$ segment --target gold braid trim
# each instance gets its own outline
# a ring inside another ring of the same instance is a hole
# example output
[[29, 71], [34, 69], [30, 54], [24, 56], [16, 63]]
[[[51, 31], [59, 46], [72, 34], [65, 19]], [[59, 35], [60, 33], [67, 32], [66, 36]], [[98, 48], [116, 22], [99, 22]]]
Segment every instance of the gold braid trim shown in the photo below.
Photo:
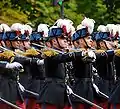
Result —
[[118, 50], [115, 50], [115, 55], [119, 57], [120, 57], [120, 49], [116, 49]]
[[97, 50], [94, 52], [99, 54], [100, 53], [104, 53], [106, 51], [104, 50], [101, 49]]
[[26, 51], [24, 54], [24, 56], [36, 56], [40, 54], [41, 53], [36, 50], [37, 49], [32, 48], [27, 50]]
[[44, 56], [47, 57], [51, 57], [56, 55], [59, 54], [59, 53], [53, 50], [47, 49], [46, 49], [42, 50], [42, 52], [43, 58]]
[[4, 52], [0, 53], [0, 59], [3, 60], [11, 62], [15, 59], [14, 58], [15, 55], [13, 51], [5, 50]]
[[24, 53], [26, 53], [20, 50], [21, 49], [16, 49], [15, 52], [20, 55], [24, 56]]

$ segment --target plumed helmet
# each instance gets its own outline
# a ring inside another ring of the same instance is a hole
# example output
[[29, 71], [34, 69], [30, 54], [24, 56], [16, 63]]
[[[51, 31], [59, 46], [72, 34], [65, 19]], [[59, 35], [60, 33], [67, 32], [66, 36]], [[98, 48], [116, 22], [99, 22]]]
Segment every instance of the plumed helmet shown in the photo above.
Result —
[[37, 30], [37, 32], [40, 32], [43, 36], [44, 37], [48, 37], [48, 33], [49, 29], [48, 30], [49, 25], [45, 24], [39, 24]]
[[11, 29], [12, 31], [16, 31], [16, 32], [18, 35], [23, 34], [25, 33], [23, 24], [18, 23], [14, 23], [13, 25], [12, 23]]
[[98, 32], [107, 32], [107, 27], [103, 25], [99, 25], [97, 29]]
[[106, 26], [109, 33], [110, 31], [110, 37], [117, 38], [118, 36], [119, 31], [118, 26], [119, 25], [111, 24], [107, 24], [107, 26]]
[[75, 30], [74, 25], [73, 27], [73, 22], [69, 19], [58, 19], [55, 24], [57, 26], [59, 27], [57, 28], [62, 28], [63, 32], [63, 34], [67, 36], [67, 37], [71, 37], [71, 36]]
[[88, 30], [89, 34], [93, 34], [92, 33], [94, 29], [94, 25], [95, 21], [92, 19], [87, 18], [85, 17], [83, 21], [81, 23], [84, 27], [85, 25]]
[[31, 35], [32, 33], [32, 27], [29, 25], [25, 24], [24, 26], [23, 24], [24, 33], [27, 35]]
[[8, 25], [3, 23], [3, 24], [0, 25], [0, 32], [4, 32], [11, 31], [11, 29]]
[[84, 26], [81, 24], [77, 26], [77, 30], [76, 31], [72, 36], [72, 41], [75, 41], [81, 38], [83, 38], [89, 35], [88, 31], [86, 27], [87, 26]]
[[57, 26], [53, 26], [51, 27], [50, 28], [48, 34], [48, 36], [52, 38], [59, 37], [63, 36], [63, 32], [62, 28], [60, 28]]

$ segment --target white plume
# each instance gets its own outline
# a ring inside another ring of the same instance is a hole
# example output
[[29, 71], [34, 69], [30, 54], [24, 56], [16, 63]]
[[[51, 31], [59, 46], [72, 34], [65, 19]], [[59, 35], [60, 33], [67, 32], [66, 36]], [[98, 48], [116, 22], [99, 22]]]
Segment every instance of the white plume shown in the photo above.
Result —
[[71, 37], [75, 32], [75, 28], [72, 24], [71, 27]]
[[62, 19], [64, 20], [59, 20], [57, 24], [58, 27], [63, 28], [65, 27], [66, 28], [66, 32], [69, 33], [71, 32], [71, 28], [72, 24], [70, 20]]
[[2, 26], [0, 24], [0, 32], [4, 31], [3, 30]]
[[110, 35], [111, 33], [114, 37], [118, 31], [118, 26], [114, 24], [107, 24], [107, 26], [106, 26], [109, 33], [110, 31]]
[[119, 26], [115, 25], [113, 27], [113, 36], [115, 36], [118, 31], [118, 27]]
[[74, 24], [72, 20], [68, 19], [64, 19], [67, 21], [72, 25]]
[[107, 29], [108, 32], [112, 33], [114, 24], [108, 24], [106, 25]]
[[57, 26], [57, 23], [62, 21], [64, 19], [58, 19], [54, 24], [53, 26]]
[[25, 24], [24, 26], [23, 24], [24, 30], [24, 31], [28, 31], [30, 36], [32, 33], [32, 27], [29, 25]]
[[14, 31], [20, 31], [22, 35], [23, 33], [24, 35], [24, 28], [23, 24], [18, 23], [14, 23], [13, 25], [12, 23], [11, 30]]
[[94, 25], [95, 21], [92, 19], [86, 18], [85, 16], [85, 18], [81, 23], [82, 25], [87, 27], [88, 29], [89, 34], [91, 34], [92, 33], [94, 29]]
[[43, 32], [43, 37], [48, 37], [48, 30], [49, 32], [48, 26], [50, 25], [44, 24], [39, 24], [37, 30], [37, 32]]
[[6, 24], [1, 24], [0, 27], [0, 32], [6, 31], [4, 32], [11, 31], [11, 28]]
[[97, 29], [98, 32], [107, 32], [107, 27], [103, 25], [99, 25]]
[[77, 27], [77, 30], [79, 30], [87, 27], [85, 26], [84, 26], [81, 24], [80, 23]]
[[118, 26], [118, 32], [120, 38], [120, 24], [116, 26]]

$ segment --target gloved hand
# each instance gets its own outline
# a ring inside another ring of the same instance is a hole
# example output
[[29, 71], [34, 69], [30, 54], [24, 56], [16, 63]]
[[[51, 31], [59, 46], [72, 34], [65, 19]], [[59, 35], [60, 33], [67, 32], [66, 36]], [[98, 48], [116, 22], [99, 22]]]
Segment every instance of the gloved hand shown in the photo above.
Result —
[[41, 60], [37, 58], [33, 58], [31, 61], [31, 64], [42, 65], [44, 64], [44, 59]]
[[96, 56], [94, 52], [91, 50], [89, 51], [88, 52], [88, 56], [93, 59], [93, 63], [96, 59]]
[[40, 60], [39, 58], [36, 62], [37, 62], [37, 65], [43, 65], [44, 63], [44, 59]]
[[99, 89], [93, 82], [93, 86], [96, 92], [99, 93]]
[[69, 95], [73, 93], [72, 89], [67, 85], [67, 92]]
[[23, 68], [23, 67], [20, 63], [16, 62], [12, 62], [14, 63], [8, 63], [6, 64], [6, 68], [11, 69], [22, 70]]
[[23, 86], [19, 83], [18, 82], [19, 87], [22, 92], [26, 91], [25, 90], [24, 86]]
[[82, 51], [82, 56], [86, 56], [88, 52], [86, 51]]

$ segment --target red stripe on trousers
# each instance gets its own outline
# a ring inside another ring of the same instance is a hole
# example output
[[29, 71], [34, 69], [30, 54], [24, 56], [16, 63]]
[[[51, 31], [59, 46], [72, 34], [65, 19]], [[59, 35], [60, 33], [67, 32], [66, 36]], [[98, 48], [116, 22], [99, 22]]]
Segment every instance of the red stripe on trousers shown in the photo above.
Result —
[[[94, 100], [94, 103], [103, 108], [104, 109], [108, 109], [108, 102], [107, 101], [103, 102], [98, 102]], [[92, 105], [91, 109], [99, 109], [97, 107], [93, 106]]]
[[[115, 108], [116, 107], [115, 109], [119, 109], [120, 109], [120, 104], [115, 104]], [[110, 109], [114, 109], [114, 106], [112, 103]]]
[[19, 100], [17, 100], [16, 103], [16, 105], [22, 109], [26, 109], [26, 103]]
[[41, 109], [39, 104], [37, 104], [37, 100], [33, 98], [29, 98], [28, 100], [27, 109]]

